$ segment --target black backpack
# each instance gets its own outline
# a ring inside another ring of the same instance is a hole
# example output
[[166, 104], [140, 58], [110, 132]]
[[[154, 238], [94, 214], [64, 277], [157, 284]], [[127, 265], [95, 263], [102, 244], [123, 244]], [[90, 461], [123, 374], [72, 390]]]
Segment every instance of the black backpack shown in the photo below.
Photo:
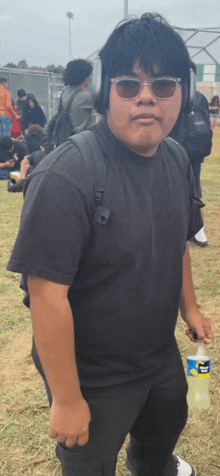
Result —
[[208, 102], [203, 94], [197, 91], [196, 92], [195, 102], [193, 110], [190, 114], [182, 114], [177, 122], [177, 124], [174, 128], [170, 135], [174, 139], [183, 146], [191, 160], [195, 160], [201, 157], [203, 158], [210, 155], [212, 146], [212, 136], [213, 134], [210, 125], [210, 120], [208, 106]]
[[74, 97], [78, 94], [78, 90], [72, 94], [67, 103], [65, 108], [63, 108], [62, 103], [62, 95], [61, 95], [59, 103], [58, 111], [49, 122], [47, 130], [47, 143], [51, 150], [57, 147], [63, 143], [67, 141], [70, 136], [74, 135], [74, 130], [72, 126], [71, 122], [69, 118], [69, 111]]

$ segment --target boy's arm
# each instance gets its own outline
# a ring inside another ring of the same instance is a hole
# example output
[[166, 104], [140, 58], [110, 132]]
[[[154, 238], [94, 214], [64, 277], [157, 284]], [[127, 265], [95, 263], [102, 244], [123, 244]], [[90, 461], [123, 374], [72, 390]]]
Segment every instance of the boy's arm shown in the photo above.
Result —
[[67, 296], [69, 286], [57, 284], [37, 277], [29, 276], [28, 281], [28, 285], [30, 296], [30, 307], [33, 325], [34, 335], [36, 345], [52, 396], [52, 402], [50, 418], [50, 436], [60, 442], [65, 442], [66, 446], [83, 445], [87, 443], [89, 436], [88, 432], [90, 419], [91, 420], [89, 408], [81, 393], [76, 364], [74, 345], [74, 329], [72, 313]]
[[203, 342], [209, 344], [214, 338], [212, 330], [208, 319], [203, 316], [199, 310], [199, 307], [196, 301], [196, 298], [193, 286], [188, 245], [186, 245], [186, 250], [183, 259], [183, 282], [180, 307], [181, 315], [184, 320], [188, 325], [186, 332], [191, 341], [195, 342], [195, 332], [199, 342]]

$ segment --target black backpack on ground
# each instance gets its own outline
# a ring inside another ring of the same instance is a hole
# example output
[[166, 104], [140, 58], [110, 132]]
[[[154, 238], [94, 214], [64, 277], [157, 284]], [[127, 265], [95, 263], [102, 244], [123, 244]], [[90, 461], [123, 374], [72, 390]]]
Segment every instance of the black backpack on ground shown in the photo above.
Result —
[[51, 149], [53, 149], [57, 147], [63, 143], [67, 141], [70, 136], [74, 135], [74, 130], [72, 126], [71, 122], [69, 118], [69, 111], [73, 100], [78, 93], [78, 90], [71, 95], [64, 109], [62, 103], [62, 95], [61, 95], [59, 103], [58, 111], [49, 122], [47, 130], [47, 142]]
[[191, 160], [195, 160], [201, 157], [203, 158], [210, 155], [212, 146], [212, 136], [213, 134], [210, 125], [210, 120], [208, 106], [208, 102], [204, 95], [197, 91], [196, 92], [195, 101], [193, 111], [189, 114], [181, 114], [176, 124], [170, 134], [170, 136], [183, 146]]

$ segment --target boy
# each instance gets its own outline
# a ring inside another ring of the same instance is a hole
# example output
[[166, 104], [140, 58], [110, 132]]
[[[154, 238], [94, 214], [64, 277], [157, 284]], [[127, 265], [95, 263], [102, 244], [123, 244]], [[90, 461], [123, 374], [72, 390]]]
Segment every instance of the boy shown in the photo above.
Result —
[[[188, 327], [186, 332], [191, 340], [195, 331], [200, 342], [210, 343], [213, 338], [210, 324], [199, 311], [193, 289], [186, 243], [202, 226], [199, 210], [203, 204], [195, 196], [193, 175], [188, 158], [183, 149], [170, 139], [163, 141], [174, 125], [181, 109], [186, 109], [189, 85], [189, 56], [182, 40], [160, 16], [146, 13], [138, 20], [129, 20], [114, 31], [100, 53], [102, 72], [101, 90], [97, 102], [97, 111], [104, 114], [104, 120], [92, 127], [88, 140], [97, 150], [93, 162], [89, 154], [81, 154], [77, 146], [70, 140], [51, 153], [33, 173], [27, 189], [19, 234], [8, 266], [9, 270], [27, 274], [34, 333], [33, 354], [36, 366], [44, 378], [51, 407], [50, 436], [58, 442], [57, 454], [62, 464], [63, 476], [114, 476], [117, 456], [128, 432], [131, 436], [127, 465], [135, 476], [192, 476], [196, 474], [192, 466], [172, 454], [187, 417], [186, 381], [174, 333], [181, 295], [181, 313]], [[101, 153], [103, 163], [97, 168], [97, 156]], [[101, 186], [97, 188], [101, 167], [103, 171]], [[78, 137], [85, 146], [84, 135]]]

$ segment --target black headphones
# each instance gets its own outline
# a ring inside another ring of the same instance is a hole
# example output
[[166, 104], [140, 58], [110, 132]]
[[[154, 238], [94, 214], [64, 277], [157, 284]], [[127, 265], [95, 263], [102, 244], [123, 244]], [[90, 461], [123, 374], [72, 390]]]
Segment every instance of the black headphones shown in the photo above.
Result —
[[194, 107], [196, 90], [196, 75], [193, 69], [190, 66], [190, 73], [189, 82], [188, 84], [184, 83], [182, 85], [182, 112], [186, 114], [188, 114], [192, 112]]
[[[109, 101], [110, 85], [110, 78], [108, 74], [103, 72], [102, 64], [100, 59], [97, 55], [92, 61], [93, 67], [93, 73], [91, 83], [91, 89], [94, 100], [97, 104], [97, 107], [103, 108], [103, 110], [108, 108]], [[190, 75], [188, 83], [182, 83], [182, 112], [186, 114], [192, 112], [194, 104], [196, 87], [196, 76], [192, 68], [190, 66]]]

